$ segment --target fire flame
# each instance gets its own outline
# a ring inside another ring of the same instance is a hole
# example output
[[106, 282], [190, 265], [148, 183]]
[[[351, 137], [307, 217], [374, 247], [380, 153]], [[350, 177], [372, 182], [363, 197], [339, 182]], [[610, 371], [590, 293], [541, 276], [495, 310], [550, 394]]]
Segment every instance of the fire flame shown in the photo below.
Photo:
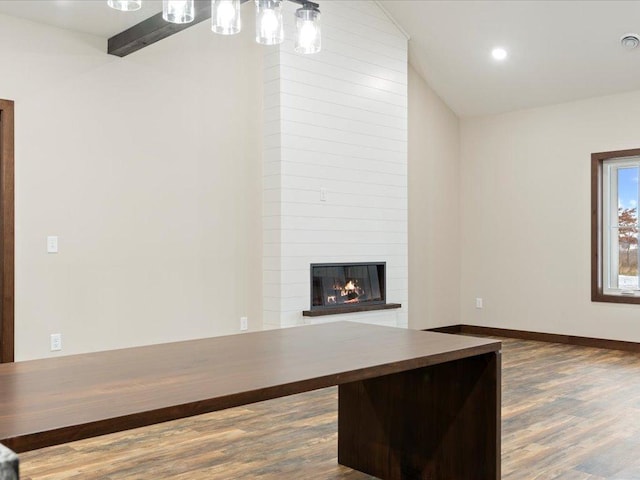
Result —
[[357, 281], [350, 280], [343, 286], [338, 283], [333, 284], [334, 295], [328, 295], [326, 304], [346, 304], [359, 303], [359, 297], [365, 292], [357, 285]]

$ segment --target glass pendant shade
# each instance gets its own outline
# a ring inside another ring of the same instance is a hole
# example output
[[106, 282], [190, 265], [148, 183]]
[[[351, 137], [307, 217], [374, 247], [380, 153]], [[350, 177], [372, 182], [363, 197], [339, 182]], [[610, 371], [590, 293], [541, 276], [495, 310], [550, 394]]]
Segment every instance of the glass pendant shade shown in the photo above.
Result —
[[171, 23], [181, 24], [193, 22], [194, 18], [194, 0], [163, 0], [163, 19]]
[[257, 43], [265, 45], [274, 45], [282, 43], [284, 39], [284, 31], [283, 24], [281, 0], [255, 0], [257, 8], [256, 15], [256, 39]]
[[121, 11], [133, 11], [137, 10], [141, 8], [142, 0], [108, 0], [108, 6], [114, 9]]
[[312, 6], [304, 6], [296, 11], [296, 21], [297, 33], [295, 45], [295, 51], [302, 54], [312, 54], [320, 52], [321, 48], [321, 34], [320, 11]]
[[239, 33], [241, 29], [240, 0], [212, 0], [211, 11], [211, 28], [213, 32], [225, 35], [230, 35]]

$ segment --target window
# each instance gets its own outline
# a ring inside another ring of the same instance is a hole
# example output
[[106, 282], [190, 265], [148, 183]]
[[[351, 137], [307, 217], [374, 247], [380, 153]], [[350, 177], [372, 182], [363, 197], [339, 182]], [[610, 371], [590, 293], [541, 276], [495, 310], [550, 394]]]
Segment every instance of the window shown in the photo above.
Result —
[[640, 199], [639, 179], [640, 173], [640, 149], [592, 154], [592, 301], [627, 303], [640, 303], [640, 282], [638, 236], [639, 231], [638, 210]]

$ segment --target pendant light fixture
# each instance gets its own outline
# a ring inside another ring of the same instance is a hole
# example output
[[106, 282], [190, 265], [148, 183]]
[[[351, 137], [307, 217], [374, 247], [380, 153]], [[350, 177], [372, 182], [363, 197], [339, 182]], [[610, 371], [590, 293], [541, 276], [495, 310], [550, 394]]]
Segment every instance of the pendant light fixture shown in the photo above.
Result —
[[211, 28], [213, 32], [224, 35], [230, 35], [239, 33], [241, 31], [240, 0], [212, 0], [211, 5]]
[[276, 45], [282, 43], [284, 39], [284, 31], [282, 13], [281, 0], [255, 0], [256, 6], [256, 42], [263, 45]]
[[297, 33], [295, 47], [295, 51], [302, 54], [311, 54], [318, 53], [321, 49], [321, 35], [320, 12], [318, 8], [310, 4], [307, 4], [296, 11], [296, 21]]
[[108, 6], [116, 10], [123, 11], [133, 11], [137, 10], [141, 8], [142, 0], [108, 0]]
[[194, 0], [163, 0], [163, 19], [170, 23], [181, 24], [189, 23], [193, 21], [195, 17], [194, 10]]
[[[304, 54], [313, 54], [321, 51], [321, 16], [318, 4], [308, 0], [288, 0], [301, 6], [295, 13], [296, 27], [297, 31], [294, 48], [297, 53]], [[283, 0], [253, 0], [256, 6], [256, 42], [263, 45], [278, 45], [284, 41], [284, 26], [282, 10]], [[211, 0], [211, 28], [213, 32], [224, 35], [232, 35], [241, 32], [241, 4], [252, 0]], [[193, 22], [195, 18], [195, 9], [194, 0], [163, 0], [162, 16], [165, 21], [177, 24], [185, 24]], [[107, 0], [108, 6], [121, 11], [131, 11], [141, 9], [142, 0]], [[202, 21], [207, 13], [200, 3], [198, 21]]]

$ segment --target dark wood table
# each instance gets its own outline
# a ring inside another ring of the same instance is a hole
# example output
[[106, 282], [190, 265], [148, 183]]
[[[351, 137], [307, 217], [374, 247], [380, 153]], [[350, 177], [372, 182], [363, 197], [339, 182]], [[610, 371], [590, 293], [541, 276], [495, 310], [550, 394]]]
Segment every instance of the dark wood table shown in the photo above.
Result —
[[338, 460], [341, 464], [384, 479], [416, 479], [495, 480], [500, 478], [500, 341], [345, 322], [276, 330], [0, 365], [0, 443], [20, 452], [326, 387], [339, 385]]

